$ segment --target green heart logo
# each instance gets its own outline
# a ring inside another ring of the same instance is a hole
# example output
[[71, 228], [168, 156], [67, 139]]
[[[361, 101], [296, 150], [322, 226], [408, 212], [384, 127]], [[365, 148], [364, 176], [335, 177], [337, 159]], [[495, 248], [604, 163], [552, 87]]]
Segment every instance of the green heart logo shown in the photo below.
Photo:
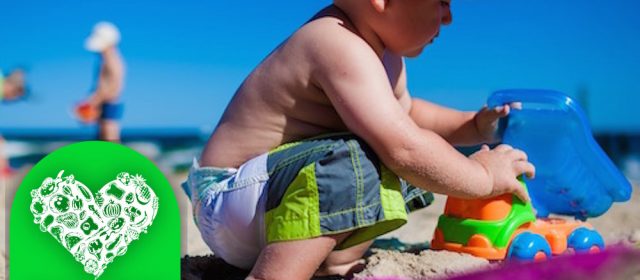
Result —
[[126, 172], [121, 172], [112, 182], [106, 183], [94, 196], [84, 184], [74, 178], [73, 174], [63, 177], [64, 171], [60, 171], [56, 178], [45, 178], [40, 187], [31, 191], [32, 200], [30, 209], [34, 216], [34, 222], [39, 225], [41, 231], [49, 233], [71, 253], [77, 261], [83, 264], [85, 272], [92, 274], [97, 278], [104, 272], [108, 264], [117, 257], [125, 254], [128, 246], [131, 242], [138, 239], [141, 233], [146, 233], [148, 228], [153, 222], [159, 206], [159, 199], [151, 188], [146, 184], [146, 180], [140, 175], [133, 176]]

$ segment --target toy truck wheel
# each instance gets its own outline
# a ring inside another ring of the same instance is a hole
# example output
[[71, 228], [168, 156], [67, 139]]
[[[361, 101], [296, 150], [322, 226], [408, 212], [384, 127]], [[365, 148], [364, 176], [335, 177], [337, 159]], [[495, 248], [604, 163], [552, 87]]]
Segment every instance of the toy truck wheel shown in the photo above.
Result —
[[507, 254], [507, 259], [511, 260], [526, 261], [542, 260], [551, 257], [551, 249], [549, 244], [541, 235], [528, 232], [524, 232], [517, 235], [512, 241]]
[[568, 248], [572, 248], [576, 253], [597, 252], [603, 250], [604, 250], [604, 242], [602, 237], [597, 231], [582, 227], [574, 230], [569, 236], [567, 244]]

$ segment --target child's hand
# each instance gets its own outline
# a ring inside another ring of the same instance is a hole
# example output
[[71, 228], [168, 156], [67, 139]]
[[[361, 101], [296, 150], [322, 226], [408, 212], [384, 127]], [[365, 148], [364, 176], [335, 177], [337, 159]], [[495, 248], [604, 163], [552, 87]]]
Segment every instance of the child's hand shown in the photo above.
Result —
[[510, 113], [511, 109], [521, 109], [522, 105], [518, 101], [510, 104], [506, 104], [502, 106], [498, 106], [490, 109], [486, 106], [479, 110], [474, 117], [475, 124], [477, 131], [481, 138], [481, 142], [489, 143], [493, 143], [497, 141], [496, 136], [498, 125], [498, 120], [503, 117], [505, 117]]
[[87, 101], [84, 101], [77, 104], [74, 108], [75, 117], [81, 121], [88, 124], [96, 122], [100, 116], [100, 109]]
[[513, 193], [527, 203], [530, 199], [526, 190], [516, 178], [524, 173], [529, 178], [535, 177], [535, 168], [527, 159], [527, 155], [522, 151], [505, 144], [501, 144], [492, 150], [487, 145], [483, 145], [481, 149], [469, 157], [469, 158], [478, 162], [483, 166], [492, 180], [493, 184], [490, 198], [505, 193]]

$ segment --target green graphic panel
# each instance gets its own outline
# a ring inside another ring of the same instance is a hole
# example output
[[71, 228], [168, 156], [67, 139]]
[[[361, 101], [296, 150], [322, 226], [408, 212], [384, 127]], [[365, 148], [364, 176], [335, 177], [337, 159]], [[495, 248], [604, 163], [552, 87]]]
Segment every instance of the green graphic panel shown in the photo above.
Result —
[[82, 142], [58, 149], [38, 163], [27, 175], [17, 191], [10, 214], [9, 239], [9, 275], [10, 279], [124, 279], [180, 279], [180, 216], [178, 206], [170, 184], [158, 168], [148, 159], [127, 147], [107, 142]]

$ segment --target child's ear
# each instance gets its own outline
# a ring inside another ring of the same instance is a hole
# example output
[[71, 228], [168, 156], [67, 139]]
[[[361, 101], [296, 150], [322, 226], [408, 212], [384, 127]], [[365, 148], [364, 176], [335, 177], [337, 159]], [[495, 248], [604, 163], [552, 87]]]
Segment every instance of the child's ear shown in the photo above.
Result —
[[388, 3], [388, 0], [370, 0], [370, 2], [372, 6], [377, 12], [381, 13], [385, 10]]

